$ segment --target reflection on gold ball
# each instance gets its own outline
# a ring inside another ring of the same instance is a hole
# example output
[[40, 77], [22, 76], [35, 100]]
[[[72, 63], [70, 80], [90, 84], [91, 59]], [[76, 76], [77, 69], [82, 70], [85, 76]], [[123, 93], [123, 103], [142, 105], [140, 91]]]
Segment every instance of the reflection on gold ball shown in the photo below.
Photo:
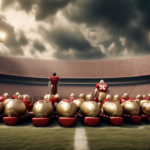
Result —
[[143, 98], [143, 100], [146, 99], [146, 95], [144, 93]]
[[20, 116], [26, 113], [26, 106], [25, 105], [22, 101], [14, 99], [12, 100], [6, 105], [5, 110], [5, 114], [10, 117], [16, 116]]
[[0, 102], [0, 113], [3, 113], [4, 109], [2, 102]]
[[22, 100], [28, 100], [31, 104], [31, 98], [28, 94], [24, 94], [23, 96], [22, 94]]
[[94, 99], [92, 95], [90, 94], [89, 93], [86, 97], [86, 101], [93, 101]]
[[44, 100], [48, 101], [52, 99], [52, 95], [51, 94], [47, 94], [44, 96]]
[[132, 115], [139, 115], [140, 111], [140, 107], [137, 102], [136, 102], [133, 100], [129, 100], [124, 102], [121, 104], [123, 107], [123, 111], [124, 109], [125, 113]]
[[15, 95], [16, 97], [21, 94], [18, 92], [16, 92]]
[[74, 117], [77, 111], [77, 105], [71, 101], [69, 100], [62, 100], [59, 104], [58, 102], [57, 108], [57, 112], [58, 116], [63, 117]]
[[16, 99], [21, 100], [22, 95], [21, 97], [21, 95], [17, 95], [16, 98]]
[[9, 98], [9, 94], [8, 93], [4, 93], [4, 96], [6, 99]]
[[108, 94], [106, 97], [107, 100], [108, 98], [108, 101], [112, 101], [112, 96]]
[[115, 96], [114, 94], [113, 100], [119, 102], [120, 102], [120, 97], [117, 93]]
[[117, 117], [121, 117], [123, 113], [123, 109], [119, 102], [112, 101], [108, 102], [110, 101], [106, 102], [103, 104], [103, 111], [105, 115]]
[[80, 93], [82, 94], [79, 94], [79, 99], [84, 99], [85, 101], [86, 97], [84, 93]]
[[51, 103], [47, 101], [43, 100], [36, 102], [33, 107], [33, 113], [35, 117], [40, 117], [40, 118], [44, 117], [48, 117], [53, 114], [53, 107]]
[[59, 94], [55, 94], [54, 97], [55, 98], [60, 98], [60, 95]]
[[80, 107], [80, 110], [81, 114], [85, 116], [98, 117], [100, 114], [100, 107], [97, 102], [93, 101], [86, 101], [83, 103], [82, 104]]
[[75, 95], [76, 94], [72, 93], [71, 92], [70, 97], [75, 97]]
[[86, 100], [83, 99], [75, 99], [77, 100], [73, 100], [73, 104], [74, 102], [76, 104], [78, 109], [79, 109], [81, 104]]
[[6, 99], [3, 103], [4, 109], [8, 103], [14, 99]]
[[136, 97], [136, 99], [140, 99], [141, 100], [142, 99], [142, 95], [138, 94]]
[[141, 112], [146, 115], [150, 115], [150, 101], [148, 100], [141, 100], [140, 103]]

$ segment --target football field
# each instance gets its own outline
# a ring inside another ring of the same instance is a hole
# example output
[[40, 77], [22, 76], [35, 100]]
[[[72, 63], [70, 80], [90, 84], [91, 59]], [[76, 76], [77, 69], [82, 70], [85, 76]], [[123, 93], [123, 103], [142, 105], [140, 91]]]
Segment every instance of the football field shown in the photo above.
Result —
[[7, 126], [0, 122], [0, 150], [8, 150], [6, 149], [13, 150], [54, 150], [83, 150], [116, 149], [141, 149], [145, 150], [146, 149], [150, 149], [150, 124], [142, 122], [140, 125], [134, 125], [125, 123], [120, 127], [112, 126], [106, 123], [101, 121], [100, 125], [97, 127], [89, 127], [85, 126], [78, 120], [77, 124], [73, 127], [69, 128], [64, 128], [59, 125], [57, 120], [52, 121], [47, 127], [34, 127], [31, 121], [15, 126]]

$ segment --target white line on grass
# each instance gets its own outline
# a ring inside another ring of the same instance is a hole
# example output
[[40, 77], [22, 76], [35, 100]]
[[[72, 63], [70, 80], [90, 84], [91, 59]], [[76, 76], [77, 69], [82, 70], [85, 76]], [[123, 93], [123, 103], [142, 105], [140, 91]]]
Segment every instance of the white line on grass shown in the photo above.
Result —
[[85, 129], [83, 128], [77, 128], [75, 129], [74, 144], [74, 150], [89, 150], [87, 138]]

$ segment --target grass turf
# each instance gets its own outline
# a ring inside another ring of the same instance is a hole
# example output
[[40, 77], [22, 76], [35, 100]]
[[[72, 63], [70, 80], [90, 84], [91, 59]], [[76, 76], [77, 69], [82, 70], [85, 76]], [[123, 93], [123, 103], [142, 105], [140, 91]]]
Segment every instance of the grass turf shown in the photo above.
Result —
[[117, 127], [109, 125], [106, 125], [102, 124], [102, 126], [96, 128], [86, 127], [86, 132], [88, 140], [88, 142], [90, 150], [97, 150], [104, 149], [102, 150], [113, 149], [115, 150], [120, 149], [134, 149], [132, 150], [138, 149], [143, 150], [150, 149], [150, 140], [149, 142], [150, 136], [150, 125], [142, 123], [141, 125], [134, 125], [128, 124], [122, 123], [124, 124], [120, 127]]
[[10, 126], [6, 126], [1, 123], [0, 126], [0, 150], [44, 150], [56, 150], [54, 149], [61, 150], [71, 150], [73, 149], [74, 139], [74, 129], [70, 128], [56, 127], [51, 126], [51, 125], [47, 127], [35, 127], [31, 124], [26, 125], [22, 126], [13, 126], [15, 127]]

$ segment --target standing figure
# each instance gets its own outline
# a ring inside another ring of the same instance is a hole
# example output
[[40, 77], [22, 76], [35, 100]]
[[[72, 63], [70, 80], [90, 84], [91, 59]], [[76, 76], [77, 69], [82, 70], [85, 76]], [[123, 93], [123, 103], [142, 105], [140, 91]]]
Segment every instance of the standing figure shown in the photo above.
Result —
[[54, 75], [49, 77], [51, 88], [51, 94], [53, 95], [57, 94], [57, 87], [59, 79], [59, 77], [55, 75], [57, 74], [55, 73], [52, 74]]
[[101, 82], [96, 84], [96, 88], [94, 93], [94, 97], [98, 96], [99, 103], [100, 101], [102, 103], [105, 98], [106, 100], [106, 92], [108, 92], [108, 84], [103, 82], [105, 81], [104, 80], [100, 80], [100, 81]]

